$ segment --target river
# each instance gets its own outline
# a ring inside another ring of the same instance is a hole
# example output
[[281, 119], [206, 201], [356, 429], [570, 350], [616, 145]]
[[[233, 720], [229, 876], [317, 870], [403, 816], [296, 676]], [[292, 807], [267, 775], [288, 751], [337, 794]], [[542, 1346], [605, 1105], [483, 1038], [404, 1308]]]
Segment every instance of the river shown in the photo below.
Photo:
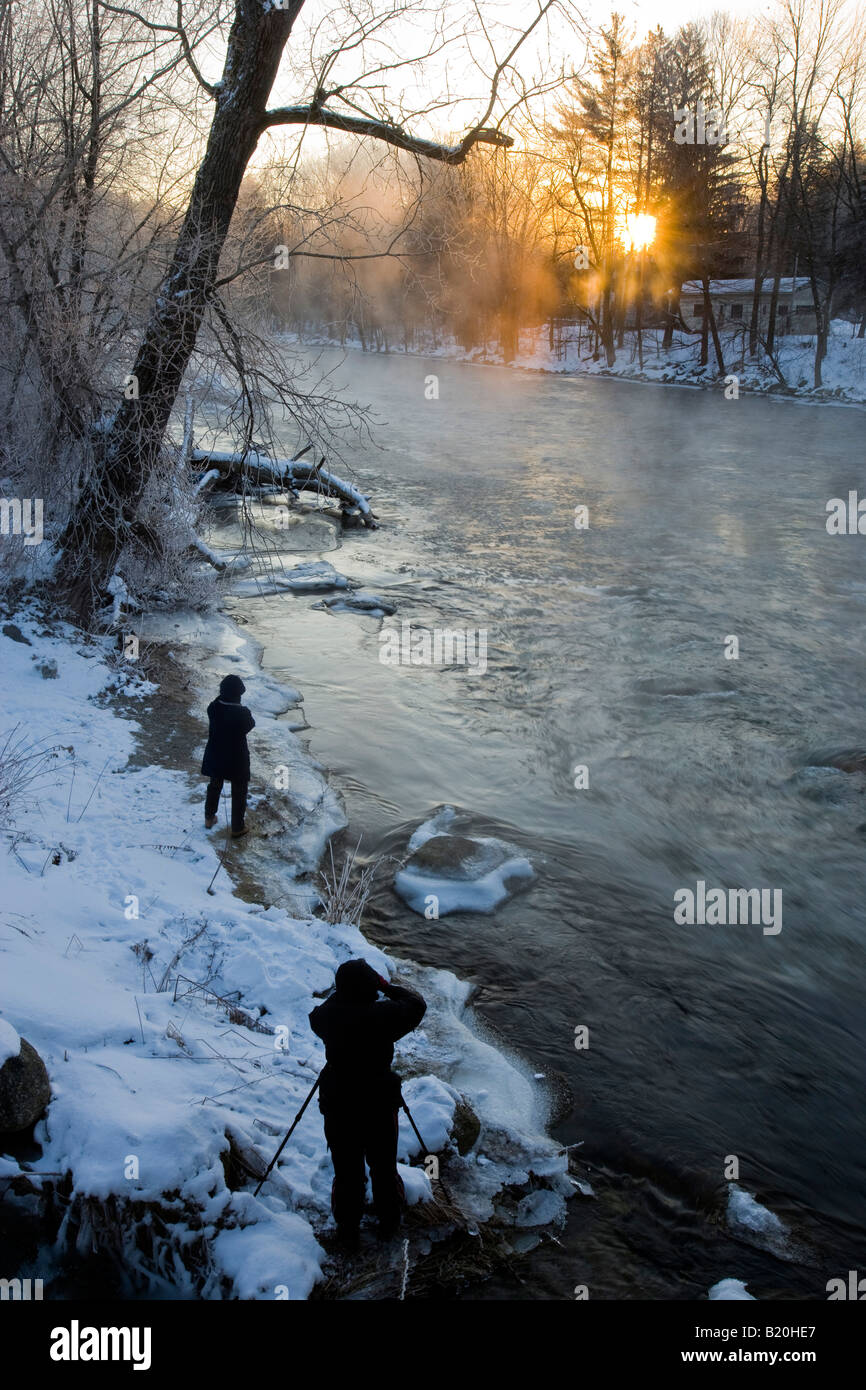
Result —
[[[825, 1281], [864, 1264], [866, 1116], [861, 1102], [866, 1034], [863, 992], [866, 879], [864, 779], [807, 768], [816, 750], [866, 745], [862, 694], [866, 669], [866, 537], [827, 535], [826, 502], [863, 484], [863, 412], [768, 399], [403, 357], [325, 353], [323, 361], [351, 396], [374, 407], [374, 436], [354, 453], [355, 478], [372, 496], [382, 529], [348, 532], [336, 551], [324, 526], [322, 554], [340, 571], [398, 605], [393, 624], [487, 630], [487, 671], [385, 666], [379, 659], [379, 619], [317, 610], [308, 595], [234, 601], [265, 648], [265, 667], [304, 691], [308, 745], [342, 795], [365, 860], [403, 856], [410, 833], [443, 804], [457, 808], [462, 826], [515, 843], [535, 866], [536, 880], [490, 916], [459, 913], [432, 922], [412, 913], [391, 889], [394, 863], [383, 864], [364, 930], [387, 949], [473, 980], [478, 1014], [540, 1073], [565, 1077], [574, 1101], [552, 1132], [578, 1150], [595, 1197], [574, 1199], [566, 1229], [527, 1256], [519, 1273], [467, 1291], [467, 1298], [570, 1298], [579, 1284], [594, 1298], [699, 1298], [722, 1276], [745, 1278], [758, 1298], [826, 1298]], [[677, 924], [673, 895], [702, 881], [710, 887], [781, 890], [783, 926]], [[725, 1217], [730, 1177], [780, 1218], [788, 1235], [733, 1226]], [[588, 1047], [574, 1046], [577, 1026], [588, 1027]], [[587, 507], [587, 526], [577, 529], [575, 507]]]

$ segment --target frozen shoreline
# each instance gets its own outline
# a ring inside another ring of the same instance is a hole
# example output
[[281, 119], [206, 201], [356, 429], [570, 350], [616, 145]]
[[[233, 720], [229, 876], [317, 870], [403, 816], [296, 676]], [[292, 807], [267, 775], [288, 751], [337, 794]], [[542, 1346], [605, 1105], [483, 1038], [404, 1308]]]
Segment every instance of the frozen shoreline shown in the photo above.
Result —
[[[201, 799], [180, 767], [139, 762], [158, 708], [159, 692], [100, 642], [87, 642], [59, 624], [49, 632], [33, 610], [14, 615], [24, 643], [2, 635], [8, 726], [24, 721], [29, 735], [63, 746], [38, 798], [6, 833], [8, 894], [0, 918], [0, 1016], [37, 1049], [48, 1067], [53, 1099], [36, 1132], [43, 1154], [22, 1171], [16, 1158], [0, 1158], [0, 1176], [35, 1194], [51, 1185], [63, 1213], [54, 1252], [43, 1249], [30, 1274], [62, 1285], [64, 1262], [96, 1245], [126, 1266], [138, 1289], [175, 1297], [306, 1298], [321, 1277], [326, 1256], [316, 1234], [328, 1225], [331, 1172], [318, 1109], [310, 1107], [268, 1188], [255, 1201], [248, 1183], [227, 1184], [230, 1145], [268, 1161], [325, 1059], [306, 1017], [342, 960], [361, 953], [387, 975], [396, 965], [351, 925], [331, 926], [311, 916], [310, 876], [330, 835], [344, 822], [339, 801], [283, 716], [300, 698], [260, 670], [260, 648], [224, 615], [163, 614], [146, 622], [141, 641], [167, 644], [189, 679], [194, 716], [200, 716], [226, 666], [244, 677], [255, 716], [253, 786], [262, 779], [269, 790], [251, 799], [251, 823], [265, 834], [294, 895], [291, 913], [272, 902], [246, 902], [218, 863], [224, 839], [203, 829]], [[539, 1226], [561, 1218], [572, 1187], [565, 1158], [544, 1132], [547, 1100], [528, 1067], [485, 1041], [468, 1008], [469, 987], [450, 973], [400, 963], [400, 973], [421, 987], [430, 1005], [424, 1024], [397, 1049], [408, 1101], [428, 1145], [441, 1151], [459, 1110], [474, 1112], [481, 1129], [467, 1153], [448, 1157], [448, 1187], [470, 1221]], [[407, 1166], [419, 1146], [401, 1114], [399, 1156], [410, 1202], [431, 1193], [422, 1168]], [[274, 793], [268, 776], [278, 764], [288, 769], [288, 793]], [[230, 872], [242, 869], [251, 838], [231, 853]], [[506, 1185], [527, 1189], [524, 1204], [502, 1194]], [[58, 681], [38, 674], [45, 661], [57, 663]], [[196, 768], [205, 730], [199, 722], [200, 746], [189, 750], [190, 769]], [[141, 1233], [163, 1221], [163, 1238]], [[276, 795], [288, 797], [289, 809], [271, 804]]]
[[799, 334], [781, 338], [777, 356], [788, 383], [796, 372], [797, 382], [783, 389], [769, 362], [738, 365], [731, 338], [723, 340], [727, 374], [720, 379], [712, 351], [708, 367], [701, 369], [693, 359], [698, 349], [695, 336], [678, 333], [673, 348], [654, 358], [662, 330], [644, 329], [645, 368], [639, 368], [635, 344], [630, 341], [619, 349], [614, 367], [578, 354], [575, 342], [568, 342], [561, 357], [548, 347], [546, 327], [521, 332], [521, 347], [513, 360], [506, 364], [500, 350], [464, 349], [455, 341], [406, 349], [399, 345], [388, 351], [364, 348], [359, 339], [347, 337], [344, 341], [324, 334], [301, 335], [286, 330], [281, 336], [286, 343], [299, 348], [328, 347], [375, 356], [403, 356], [544, 373], [575, 378], [604, 378], [646, 385], [666, 385], [698, 390], [724, 390], [729, 373], [737, 377], [737, 390], [742, 395], [803, 404], [860, 407], [866, 406], [866, 340], [850, 336], [851, 325], [836, 319], [828, 344], [828, 354], [823, 367], [825, 385], [815, 390], [810, 384], [815, 344], [804, 345]]

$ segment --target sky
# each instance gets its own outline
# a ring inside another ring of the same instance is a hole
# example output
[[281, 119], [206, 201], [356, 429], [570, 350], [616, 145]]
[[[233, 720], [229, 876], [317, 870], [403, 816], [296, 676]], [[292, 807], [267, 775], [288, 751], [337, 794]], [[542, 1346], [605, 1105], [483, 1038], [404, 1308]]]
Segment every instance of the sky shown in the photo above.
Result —
[[[669, 34], [688, 21], [705, 19], [718, 10], [737, 18], [755, 17], [774, 8], [773, 0], [562, 0], [562, 6], [549, 16], [550, 48], [541, 25], [522, 47], [514, 63], [524, 78], [530, 82], [544, 60], [579, 67], [585, 45], [564, 14], [571, 9], [594, 26], [609, 21], [613, 9], [621, 12], [638, 40], [660, 23]], [[438, 80], [447, 64], [452, 90], [479, 100], [489, 89], [483, 75], [492, 65], [490, 52], [473, 12], [472, 0], [445, 0], [441, 5], [430, 2], [423, 13], [391, 23], [381, 32], [391, 37], [400, 56], [421, 51], [439, 16], [447, 26], [451, 41], [443, 54], [426, 63], [417, 87], [406, 71], [385, 73], [383, 86], [392, 96], [401, 86], [419, 99], [407, 102], [408, 109], [420, 108], [433, 92], [441, 91]], [[288, 95], [293, 57], [305, 53], [305, 33], [319, 29], [318, 52], [344, 40], [346, 33], [345, 9], [341, 21], [332, 18], [341, 11], [328, 0], [312, 0], [303, 9], [290, 43], [275, 97], [290, 102], [298, 97]], [[477, 0], [477, 7], [494, 40], [496, 55], [502, 56], [521, 29], [527, 27], [537, 10], [537, 0]], [[353, 77], [357, 72], [357, 50], [347, 57], [347, 69]], [[357, 11], [364, 15], [373, 0], [361, 0]], [[388, 9], [387, 0], [379, 9], [383, 14]], [[392, 62], [396, 52], [391, 48], [388, 55]], [[322, 33], [331, 30], [323, 44]], [[324, 17], [324, 29], [317, 28]], [[369, 52], [377, 54], [375, 43]], [[341, 62], [335, 71], [344, 70]]]
[[[385, 97], [389, 116], [421, 136], [456, 139], [483, 115], [490, 89], [488, 76], [494, 61], [471, 0], [420, 0], [417, 6], [407, 2], [407, 14], [374, 29], [374, 41], [363, 50], [351, 43], [328, 77], [351, 86], [363, 72], [381, 63], [384, 69], [354, 92], [359, 108], [374, 111], [377, 98]], [[550, 22], [550, 43], [540, 27], [522, 47], [514, 64], [529, 87], [544, 69], [581, 69], [586, 50], [585, 41], [563, 12], [576, 12], [593, 27], [608, 21], [614, 8], [621, 13], [638, 41], [659, 24], [670, 35], [683, 23], [708, 19], [716, 11], [744, 20], [777, 9], [781, 0], [563, 0]], [[352, 28], [351, 14], [380, 19], [401, 0], [308, 0], [294, 28], [272, 96], [272, 105], [293, 104], [310, 96], [309, 51], [321, 53], [343, 48]], [[500, 58], [537, 11], [538, 0], [477, 0], [477, 8], [493, 39], [496, 56]], [[291, 160], [297, 131], [276, 130], [261, 141], [252, 166], [263, 166], [283, 151]], [[398, 66], [405, 57], [422, 53], [436, 31], [437, 20], [442, 22], [449, 39], [443, 50], [416, 69]], [[322, 131], [307, 131], [303, 139], [306, 152], [314, 155], [324, 149], [329, 140]], [[516, 94], [506, 85], [501, 94], [506, 100]], [[451, 101], [437, 104], [450, 88]], [[217, 72], [222, 61], [213, 53]]]
[[721, 11], [737, 18], [746, 18], [770, 11], [773, 6], [765, 0], [619, 0], [618, 5], [594, 3], [589, 11], [594, 18], [604, 18], [614, 7], [623, 13], [627, 20], [636, 25], [640, 36], [660, 24], [666, 32], [672, 32], [685, 23], [707, 19], [714, 11]]

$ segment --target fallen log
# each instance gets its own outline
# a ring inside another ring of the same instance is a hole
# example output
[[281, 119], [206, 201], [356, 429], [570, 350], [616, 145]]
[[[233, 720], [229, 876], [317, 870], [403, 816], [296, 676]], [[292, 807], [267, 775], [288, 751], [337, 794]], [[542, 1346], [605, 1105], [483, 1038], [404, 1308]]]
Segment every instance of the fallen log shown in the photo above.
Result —
[[324, 467], [324, 458], [318, 464], [301, 461], [302, 455], [289, 460], [271, 459], [254, 449], [245, 454], [224, 453], [207, 450], [193, 449], [190, 454], [190, 465], [200, 465], [205, 471], [195, 491], [201, 492], [216, 479], [241, 474], [256, 485], [277, 485], [296, 496], [303, 490], [312, 490], [321, 495], [337, 498], [343, 511], [359, 516], [364, 525], [375, 530], [377, 519], [370, 506], [369, 498], [351, 483], [339, 477]]

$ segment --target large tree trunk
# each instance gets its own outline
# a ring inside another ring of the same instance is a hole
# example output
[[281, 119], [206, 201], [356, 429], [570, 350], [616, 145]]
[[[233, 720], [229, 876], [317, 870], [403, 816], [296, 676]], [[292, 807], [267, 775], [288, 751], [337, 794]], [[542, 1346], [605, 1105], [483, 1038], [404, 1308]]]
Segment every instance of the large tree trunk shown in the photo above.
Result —
[[644, 366], [642, 338], [643, 283], [644, 279], [644, 264], [645, 250], [639, 251], [639, 260], [638, 283], [636, 301], [636, 314], [635, 321], [639, 367], [642, 371]]
[[630, 283], [627, 258], [624, 257], [618, 270], [616, 280], [615, 301], [616, 345], [619, 350], [623, 349], [625, 338], [625, 329]]
[[136, 512], [150, 472], [158, 457], [169, 419], [196, 341], [248, 161], [255, 149], [282, 53], [303, 0], [288, 0], [284, 9], [265, 9], [258, 0], [240, 0], [229, 36], [224, 72], [215, 94], [215, 110], [205, 154], [198, 171], [170, 266], [158, 294], [131, 372], [136, 398], [124, 399], [108, 426], [95, 438], [92, 466], [61, 544], [65, 555], [60, 580], [69, 585], [76, 608], [87, 611], [93, 594], [103, 587], [122, 548], [135, 532]]
[[[305, 0], [235, 0], [235, 16], [229, 35], [223, 76], [215, 87], [196, 74], [214, 100], [215, 108], [204, 158], [199, 167], [169, 270], [160, 288], [133, 367], [131, 388], [110, 421], [101, 421], [92, 434], [92, 462], [61, 543], [63, 559], [57, 578], [82, 616], [89, 615], [124, 546], [132, 537], [148, 535], [137, 517], [144, 490], [158, 460], [168, 423], [209, 300], [214, 294], [220, 258], [247, 165], [262, 132], [269, 127], [319, 125], [378, 140], [448, 164], [461, 164], [478, 142], [508, 149], [514, 140], [497, 129], [478, 123], [455, 145], [444, 145], [407, 133], [403, 126], [345, 109], [329, 109], [319, 88], [309, 102], [268, 111], [267, 102], [286, 42]], [[551, 6], [546, 2], [525, 32], [526, 37]], [[487, 115], [493, 108], [497, 95], [494, 81]]]

